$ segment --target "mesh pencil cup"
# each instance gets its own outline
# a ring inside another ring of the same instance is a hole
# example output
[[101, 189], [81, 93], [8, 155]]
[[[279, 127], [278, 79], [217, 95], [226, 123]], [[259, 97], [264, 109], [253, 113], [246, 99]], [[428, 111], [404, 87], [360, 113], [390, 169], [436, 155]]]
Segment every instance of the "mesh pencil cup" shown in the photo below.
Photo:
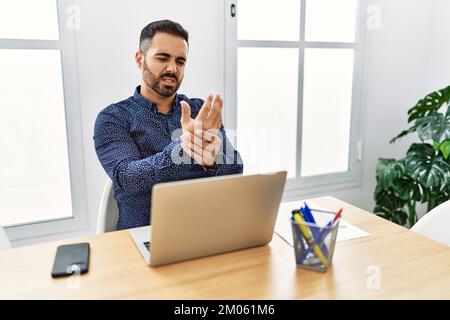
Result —
[[328, 227], [310, 223], [291, 220], [294, 243], [294, 248], [297, 267], [309, 269], [322, 272], [326, 272], [332, 264], [333, 253], [336, 241], [337, 234], [340, 218], [335, 223]]

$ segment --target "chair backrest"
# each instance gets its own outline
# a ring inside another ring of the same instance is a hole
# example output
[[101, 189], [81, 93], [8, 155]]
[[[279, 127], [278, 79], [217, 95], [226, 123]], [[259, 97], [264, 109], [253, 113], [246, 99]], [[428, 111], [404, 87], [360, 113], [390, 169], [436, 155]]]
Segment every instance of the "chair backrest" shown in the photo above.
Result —
[[11, 245], [9, 240], [3, 227], [1, 225], [0, 227], [0, 249], [6, 249], [11, 248]]
[[116, 200], [114, 198], [114, 192], [113, 185], [112, 181], [108, 179], [107, 183], [105, 185], [101, 198], [98, 212], [97, 223], [97, 234], [113, 231], [117, 230], [117, 225], [119, 217], [119, 211]]
[[433, 209], [422, 217], [411, 229], [411, 230], [423, 235], [434, 240], [450, 246], [450, 200], [448, 200]]

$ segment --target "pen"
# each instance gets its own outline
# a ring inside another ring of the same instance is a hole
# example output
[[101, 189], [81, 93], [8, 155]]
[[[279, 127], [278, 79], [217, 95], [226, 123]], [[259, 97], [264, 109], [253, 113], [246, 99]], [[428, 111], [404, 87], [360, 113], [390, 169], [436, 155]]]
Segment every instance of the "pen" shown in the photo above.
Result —
[[[323, 243], [323, 242], [327, 235], [331, 230], [332, 229], [327, 229], [323, 230], [322, 228], [322, 231], [318, 234], [320, 235], [316, 238], [316, 243]], [[328, 222], [325, 227], [328, 228], [330, 228], [341, 216], [343, 209], [341, 208], [335, 215], [333, 219]], [[305, 252], [305, 256], [311, 251], [310, 248]], [[326, 248], [325, 244], [322, 249], [324, 249]]]
[[[299, 213], [303, 218], [306, 222], [313, 224], [317, 224], [314, 218], [310, 209], [304, 201], [305, 207], [301, 207], [298, 211], [297, 209], [293, 210], [292, 209], [292, 214]], [[322, 233], [316, 228], [310, 228], [310, 231], [315, 242], [315, 243], [319, 244], [318, 239], [321, 237]], [[321, 244], [320, 247], [324, 255], [328, 255], [328, 251], [325, 244]]]
[[342, 213], [343, 209], [342, 207], [337, 213], [333, 219], [332, 223], [333, 221], [333, 223], [337, 221], [337, 219], [339, 219]]
[[309, 228], [305, 225], [304, 226], [305, 221], [301, 215], [297, 212], [294, 213], [294, 218], [298, 225], [303, 235], [307, 241], [310, 245], [311, 246], [313, 246], [313, 250], [316, 255], [324, 266], [327, 266], [328, 263], [326, 258], [323, 254], [320, 248], [314, 241], [313, 237]]
[[[303, 216], [306, 222], [314, 224], [317, 224], [312, 213], [310, 208], [309, 207], [305, 201], [304, 203], [304, 207], [299, 210], [303, 213]], [[321, 233], [320, 232], [317, 228], [313, 228], [309, 230], [311, 230], [314, 240], [318, 239]], [[326, 248], [324, 251], [324, 254], [327, 254]]]
[[[304, 243], [301, 236], [300, 229], [296, 227], [293, 228], [293, 229], [295, 233], [295, 237], [299, 240], [298, 241], [302, 247], [304, 251], [305, 249], [306, 251], [306, 249], [304, 245]], [[292, 216], [291, 219], [291, 221], [295, 222], [294, 216]]]
[[316, 222], [313, 216], [311, 211], [306, 202], [304, 202], [304, 208], [302, 208], [300, 209], [303, 214], [304, 214], [304, 218], [306, 222], [308, 222], [316, 224]]
[[341, 208], [336, 214], [333, 219], [329, 221], [326, 225], [326, 227], [331, 227], [340, 217], [342, 213], [343, 209]]

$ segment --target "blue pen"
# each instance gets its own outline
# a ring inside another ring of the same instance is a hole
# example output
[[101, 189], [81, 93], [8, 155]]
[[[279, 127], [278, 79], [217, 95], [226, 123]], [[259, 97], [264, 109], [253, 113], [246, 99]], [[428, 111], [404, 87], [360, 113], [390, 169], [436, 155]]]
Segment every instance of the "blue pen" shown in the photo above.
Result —
[[[325, 255], [327, 255], [328, 254], [328, 250], [326, 246], [323, 242], [324, 237], [322, 237], [323, 232], [322, 231], [317, 229], [318, 228], [311, 228], [311, 230], [313, 234], [315, 242], [318, 244], [322, 243], [320, 246]], [[309, 220], [308, 222], [312, 223], [317, 225], [317, 224], [312, 213], [312, 211], [309, 207], [305, 201], [304, 203], [304, 207], [302, 212], [304, 212], [304, 215], [308, 217], [307, 220]]]
[[[311, 224], [318, 225], [317, 224], [314, 218], [310, 209], [305, 202], [305, 207], [302, 207], [298, 210], [293, 210], [292, 213], [293, 214], [297, 212], [301, 214], [301, 215], [305, 221], [306, 222]], [[318, 227], [309, 227], [310, 230], [312, 234], [313, 242], [316, 244], [320, 244], [319, 239], [321, 235], [321, 232], [316, 228]], [[305, 250], [300, 260], [301, 260], [305, 259], [314, 246], [312, 246], [308, 248], [310, 249]], [[320, 246], [323, 253], [326, 257], [328, 254], [328, 250], [326, 246], [322, 243]], [[301, 236], [299, 235], [301, 234], [297, 233], [297, 237]]]
[[[305, 201], [304, 203], [304, 208], [301, 208], [300, 211], [301, 211], [306, 222], [317, 225], [317, 224], [314, 218], [310, 209], [306, 203]], [[318, 229], [317, 231], [317, 228], [311, 228], [311, 231], [314, 239], [318, 239], [319, 233], [320, 233]]]
[[[334, 218], [327, 223], [325, 227], [328, 228], [324, 230], [322, 229], [321, 233], [320, 231], [316, 243], [322, 243], [322, 246], [321, 247], [323, 252], [327, 254], [328, 254], [327, 251], [326, 246], [321, 242], [323, 242], [328, 234], [331, 230], [330, 228], [340, 217], [342, 213], [343, 209], [341, 208], [336, 214]], [[312, 251], [310, 247], [305, 253], [305, 257], [310, 252]]]
[[308, 222], [316, 224], [316, 222], [313, 216], [311, 211], [306, 202], [304, 202], [304, 209], [303, 211], [306, 216], [304, 217], [310, 220], [306, 222]]

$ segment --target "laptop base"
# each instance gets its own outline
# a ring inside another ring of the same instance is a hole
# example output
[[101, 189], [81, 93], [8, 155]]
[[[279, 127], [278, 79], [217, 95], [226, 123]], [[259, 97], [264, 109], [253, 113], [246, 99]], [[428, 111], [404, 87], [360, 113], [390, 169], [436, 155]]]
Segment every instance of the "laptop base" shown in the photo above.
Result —
[[130, 229], [128, 231], [133, 241], [147, 264], [150, 264], [150, 252], [149, 248], [150, 248], [151, 226], [144, 226], [146, 227], [141, 227]]

